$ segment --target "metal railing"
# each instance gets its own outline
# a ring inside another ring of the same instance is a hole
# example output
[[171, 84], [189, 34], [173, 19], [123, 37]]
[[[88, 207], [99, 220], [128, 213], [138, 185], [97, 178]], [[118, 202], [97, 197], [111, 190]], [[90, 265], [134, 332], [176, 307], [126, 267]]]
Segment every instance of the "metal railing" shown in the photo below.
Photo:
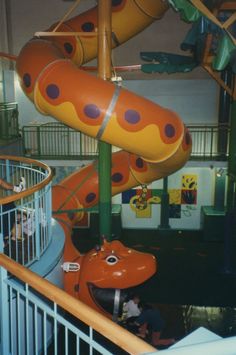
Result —
[[19, 193], [15, 193], [11, 190], [1, 189], [0, 202], [0, 235], [4, 242], [4, 253], [18, 262], [24, 265], [29, 265], [40, 258], [48, 246], [51, 240], [51, 184], [52, 174], [50, 169], [44, 164], [31, 159], [5, 156], [0, 156], [0, 178], [13, 185], [17, 185], [23, 175], [26, 182], [26, 190]]
[[[40, 159], [95, 159], [98, 155], [97, 140], [82, 133], [74, 130], [60, 123], [49, 123], [47, 124], [32, 126], [24, 126], [22, 130], [24, 149], [24, 155]], [[201, 125], [197, 126], [191, 124], [188, 128], [192, 137], [193, 144], [191, 157], [189, 158], [192, 160], [198, 159], [203, 160], [226, 160], [228, 155], [229, 130], [228, 126], [207, 125], [205, 126]], [[113, 146], [113, 151], [117, 151], [117, 148]]]
[[0, 139], [5, 140], [10, 140], [15, 139], [19, 137], [19, 133], [18, 114], [18, 108], [17, 103], [12, 102], [14, 103], [0, 103]]
[[193, 125], [188, 127], [190, 133], [192, 138], [192, 147], [191, 160], [197, 159], [206, 160], [227, 160], [229, 152], [229, 140], [230, 130], [229, 126], [225, 125], [219, 126], [214, 125], [202, 126], [204, 125], [194, 126]]
[[77, 158], [84, 159], [92, 159], [98, 155], [97, 146], [97, 140], [79, 132], [65, 125], [58, 123], [50, 123], [46, 124], [33, 126], [24, 126], [22, 130], [24, 155], [27, 156], [47, 159], [73, 159]]
[[94, 310], [41, 277], [10, 259], [1, 253], [0, 256], [0, 354], [23, 355], [53, 354], [57, 355], [61, 354], [66, 355], [76, 354], [105, 355], [114, 355], [126, 352], [126, 353], [135, 355], [152, 353], [157, 350], [132, 334], [109, 319]]

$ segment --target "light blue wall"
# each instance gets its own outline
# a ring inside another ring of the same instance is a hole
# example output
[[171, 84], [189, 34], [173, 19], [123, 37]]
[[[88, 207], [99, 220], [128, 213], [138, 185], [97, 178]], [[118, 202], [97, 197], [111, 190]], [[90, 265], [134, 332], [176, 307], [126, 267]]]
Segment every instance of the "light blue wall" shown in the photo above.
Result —
[[14, 102], [15, 100], [14, 80], [14, 71], [10, 70], [4, 70], [3, 73], [3, 101], [6, 102]]
[[213, 124], [217, 122], [218, 116], [218, 94], [219, 88], [215, 81], [211, 79], [206, 79], [204, 80], [141, 80], [139, 81], [135, 80], [125, 81], [124, 86], [128, 89], [140, 95], [145, 97], [162, 106], [170, 109], [179, 114], [179, 115], [186, 124]]

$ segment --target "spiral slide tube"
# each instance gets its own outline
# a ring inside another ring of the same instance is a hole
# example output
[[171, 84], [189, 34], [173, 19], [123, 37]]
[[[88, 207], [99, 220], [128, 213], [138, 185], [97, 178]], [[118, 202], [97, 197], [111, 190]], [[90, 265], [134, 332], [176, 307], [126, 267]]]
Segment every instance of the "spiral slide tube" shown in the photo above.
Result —
[[[191, 138], [183, 123], [175, 113], [112, 83], [98, 78], [78, 68], [82, 64], [94, 58], [97, 52], [97, 37], [92, 35], [85, 36], [46, 37], [46, 39], [34, 38], [24, 46], [17, 60], [17, 70], [23, 90], [41, 113], [52, 116], [73, 128], [98, 139], [124, 149], [114, 154], [112, 160], [112, 194], [116, 194], [141, 184], [146, 184], [169, 175], [182, 167], [188, 159], [191, 151]], [[116, 241], [109, 243], [105, 241], [101, 249], [83, 256], [73, 247], [70, 237], [72, 225], [82, 217], [81, 213], [68, 214], [64, 212], [58, 219], [61, 223], [67, 236], [64, 259], [79, 262], [81, 267], [79, 273], [69, 273], [65, 278], [65, 290], [101, 312], [101, 307], [97, 305], [98, 292], [93, 289], [104, 288], [121, 289], [142, 283], [156, 272], [156, 263], [152, 255], [129, 250]], [[124, 42], [141, 31], [165, 13], [167, 7], [162, 0], [114, 0], [112, 4], [112, 17], [113, 47]], [[90, 207], [98, 203], [98, 182], [97, 161], [69, 176], [53, 189], [53, 208], [66, 210]], [[96, 7], [63, 23], [57, 30], [61, 32], [94, 32], [97, 26], [97, 9]], [[132, 273], [127, 272], [132, 263]], [[109, 258], [117, 254], [116, 258]], [[55, 28], [55, 23], [50, 29]]]

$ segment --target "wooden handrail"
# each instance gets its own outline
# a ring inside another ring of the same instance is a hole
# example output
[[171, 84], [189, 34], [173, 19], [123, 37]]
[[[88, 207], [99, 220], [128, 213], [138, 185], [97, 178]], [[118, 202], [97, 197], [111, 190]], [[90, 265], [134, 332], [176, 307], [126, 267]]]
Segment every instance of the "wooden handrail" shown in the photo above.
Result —
[[49, 299], [97, 331], [124, 350], [133, 355], [137, 355], [156, 351], [158, 350], [129, 332], [101, 314], [91, 308], [82, 302], [68, 294], [51, 283], [48, 280], [44, 279], [11, 259], [4, 254], [0, 254], [0, 265], [9, 271], [10, 273], [31, 286], [41, 294], [44, 295]]
[[16, 201], [23, 197], [28, 196], [41, 189], [45, 186], [48, 185], [51, 180], [52, 180], [53, 176], [51, 168], [47, 165], [37, 160], [32, 159], [23, 157], [4, 155], [0, 155], [0, 159], [2, 160], [6, 160], [17, 161], [23, 163], [29, 164], [33, 164], [44, 169], [48, 171], [48, 176], [41, 182], [19, 193], [10, 195], [6, 197], [0, 198], [0, 204], [3, 204], [2, 205], [7, 203]]

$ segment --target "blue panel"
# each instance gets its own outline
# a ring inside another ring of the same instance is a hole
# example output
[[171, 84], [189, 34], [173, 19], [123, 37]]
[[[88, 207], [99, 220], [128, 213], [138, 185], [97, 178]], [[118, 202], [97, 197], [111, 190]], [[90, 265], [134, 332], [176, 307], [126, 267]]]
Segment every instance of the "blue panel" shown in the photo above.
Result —
[[[60, 274], [62, 275], [63, 273], [62, 269], [60, 269], [61, 261], [63, 257], [64, 243], [65, 245], [65, 238], [63, 229], [58, 222], [54, 219], [52, 219], [52, 238], [51, 242], [45, 252], [38, 261], [34, 262], [30, 267], [31, 271], [32, 271], [43, 277], [48, 279], [48, 277], [56, 268], [55, 273], [58, 274], [58, 266], [59, 264], [59, 270], [61, 270]], [[60, 279], [62, 276], [58, 275]], [[52, 283], [57, 283], [56, 281]]]

